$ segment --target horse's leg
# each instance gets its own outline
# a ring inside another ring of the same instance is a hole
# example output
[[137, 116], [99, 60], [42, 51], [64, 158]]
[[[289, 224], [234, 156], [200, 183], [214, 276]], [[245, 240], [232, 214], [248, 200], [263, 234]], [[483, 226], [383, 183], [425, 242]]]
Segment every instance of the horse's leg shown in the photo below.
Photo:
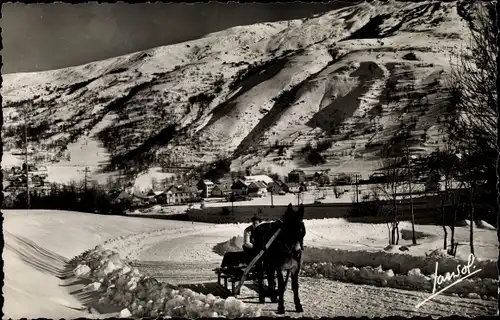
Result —
[[269, 292], [272, 304], [278, 302], [276, 287], [275, 278], [276, 269], [271, 267], [268, 267], [267, 270], [267, 275]]
[[278, 296], [279, 294], [278, 301], [278, 309], [277, 313], [279, 314], [283, 314], [285, 313], [284, 302], [284, 297], [285, 285], [282, 272], [281, 269], [279, 269], [277, 270], [278, 290]]
[[292, 272], [291, 278], [292, 282], [292, 288], [294, 296], [294, 302], [296, 310], [296, 312], [303, 312], [303, 308], [301, 304], [298, 292], [299, 286], [298, 282], [299, 274], [299, 269], [297, 269], [296, 272]]
[[264, 274], [263, 276], [264, 266], [262, 262], [258, 262], [256, 265], [257, 270], [258, 286], [259, 303], [265, 303], [265, 295], [263, 286], [263, 282]]

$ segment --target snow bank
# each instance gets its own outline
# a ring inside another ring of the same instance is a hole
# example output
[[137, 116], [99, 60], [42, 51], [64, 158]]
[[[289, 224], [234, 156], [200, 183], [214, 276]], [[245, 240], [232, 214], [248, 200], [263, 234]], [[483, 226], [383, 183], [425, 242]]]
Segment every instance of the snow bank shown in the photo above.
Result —
[[214, 247], [213, 251], [218, 254], [222, 256], [227, 252], [231, 252], [242, 251], [243, 241], [243, 237], [239, 236], [237, 236], [232, 238], [228, 241], [216, 244]]
[[478, 220], [480, 221], [476, 221], [476, 227], [481, 229], [492, 230], [496, 230], [496, 228], [492, 225], [483, 220]]
[[[406, 274], [413, 269], [420, 269], [423, 274], [430, 276], [435, 273], [435, 263], [439, 262], [439, 269], [438, 273], [443, 275], [447, 272], [452, 272], [457, 270], [457, 266], [467, 264], [467, 262], [447, 255], [439, 250], [435, 250], [425, 256], [413, 255], [403, 252], [396, 248], [393, 248], [389, 251], [354, 251], [332, 248], [325, 248], [305, 247], [304, 256], [304, 261], [314, 263], [326, 262], [351, 267], [362, 267], [369, 266], [374, 267], [381, 266], [385, 271], [390, 269], [399, 274]], [[497, 279], [498, 275], [496, 262], [489, 260], [479, 260], [476, 258], [474, 262], [475, 267], [482, 270], [476, 274], [478, 278], [482, 278]]]
[[[2, 256], [4, 263], [4, 279], [3, 296], [5, 300], [2, 310], [6, 318], [18, 319], [25, 318], [71, 319], [116, 316], [103, 314], [97, 315], [88, 313], [86, 296], [82, 301], [78, 294], [69, 294], [80, 289], [80, 284], [65, 286], [57, 276], [67, 276], [66, 264], [72, 258], [88, 249], [105, 242], [124, 257], [146, 247], [151, 241], [157, 241], [155, 236], [167, 234], [174, 236], [193, 233], [207, 229], [206, 225], [181, 221], [150, 219], [95, 214], [57, 210], [2, 210], [5, 246]], [[115, 307], [111, 310], [104, 308], [103, 313], [115, 313]], [[161, 228], [163, 233], [154, 232]], [[67, 285], [75, 283], [71, 280]]]
[[[386, 251], [369, 252], [365, 251], [350, 251], [340, 249], [305, 247], [303, 258], [303, 268], [301, 272], [302, 276], [317, 277], [324, 277], [331, 280], [388, 287], [408, 290], [432, 292], [436, 261], [439, 265], [438, 275], [446, 275], [457, 270], [458, 265], [465, 266], [467, 262], [448, 256], [445, 250], [434, 250], [423, 256], [416, 256], [400, 252], [400, 246], [392, 246]], [[489, 299], [497, 296], [498, 283], [496, 273], [496, 263], [492, 261], [483, 261], [475, 259], [474, 266], [482, 271], [446, 290], [446, 294], [456, 294], [464, 297]], [[242, 251], [242, 239], [238, 236], [218, 244], [214, 248], [214, 252], [222, 255], [230, 251]], [[440, 285], [437, 289], [445, 287], [453, 281], [447, 281]]]
[[187, 212], [189, 208], [188, 205], [172, 206], [166, 206], [158, 205], [158, 204], [148, 208], [140, 209], [142, 210], [136, 209], [133, 211], [127, 211], [126, 214], [145, 215], [143, 216], [154, 215], [172, 215], [183, 214]]
[[98, 246], [93, 250], [88, 251], [73, 259], [74, 275], [79, 278], [90, 282], [85, 288], [87, 292], [98, 292], [100, 297], [99, 303], [103, 305], [113, 305], [122, 309], [119, 317], [155, 317], [159, 316], [196, 318], [203, 317], [225, 317], [229, 318], [244, 317], [257, 317], [265, 315], [273, 315], [273, 313], [263, 312], [257, 308], [249, 306], [233, 297], [223, 299], [216, 297], [211, 294], [206, 295], [195, 292], [189, 289], [177, 289], [166, 283], [161, 283], [154, 279], [141, 274], [136, 268], [132, 268], [126, 261], [122, 260], [117, 252]]
[[[435, 263], [439, 262], [439, 269], [438, 274], [443, 275], [447, 273], [456, 271], [458, 265], [465, 265], [467, 262], [448, 255], [444, 250], [434, 250], [424, 255], [412, 255], [401, 250], [399, 246], [393, 246], [383, 251], [350, 250], [334, 248], [318, 248], [309, 246], [305, 246], [303, 256], [303, 261], [314, 263], [328, 262], [333, 264], [359, 268], [368, 266], [373, 267], [381, 266], [385, 270], [393, 269], [396, 274], [406, 274], [413, 269], [420, 269], [422, 273], [429, 276], [435, 273]], [[497, 279], [498, 275], [496, 261], [488, 260], [481, 260], [476, 257], [474, 262], [474, 266], [481, 271], [476, 274], [477, 278], [482, 278]], [[223, 256], [226, 252], [233, 251], [242, 251], [242, 238], [238, 236], [218, 244], [214, 248], [214, 252]]]
[[[409, 270], [406, 275], [400, 274], [395, 274], [392, 269], [384, 270], [380, 265], [376, 268], [368, 266], [359, 268], [353, 267], [348, 267], [327, 262], [320, 263], [304, 263], [301, 273], [302, 276], [319, 277], [324, 277], [331, 280], [388, 287], [407, 290], [432, 292], [434, 281], [434, 274], [429, 277], [423, 274], [421, 270], [417, 268]], [[468, 298], [496, 299], [498, 286], [498, 281], [491, 279], [472, 279], [468, 278], [445, 290], [442, 294], [449, 295], [457, 295]], [[436, 292], [454, 282], [454, 280], [450, 280], [436, 286]]]

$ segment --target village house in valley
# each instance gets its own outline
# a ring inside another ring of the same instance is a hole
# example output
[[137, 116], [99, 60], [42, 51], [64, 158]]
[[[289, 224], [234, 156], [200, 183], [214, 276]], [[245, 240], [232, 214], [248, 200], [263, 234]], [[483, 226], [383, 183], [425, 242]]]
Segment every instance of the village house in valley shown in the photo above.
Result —
[[204, 180], [200, 180], [197, 186], [200, 191], [201, 189], [201, 196], [205, 198], [212, 196], [212, 190], [214, 187], [214, 183], [211, 181], [207, 179], [202, 179]]
[[148, 203], [151, 199], [146, 196], [141, 196], [137, 194], [136, 193], [134, 188], [130, 186], [121, 191], [117, 190], [116, 191], [116, 196], [114, 200], [119, 203], [129, 203], [133, 206], [141, 206]]
[[330, 184], [330, 178], [327, 172], [319, 171], [317, 172], [315, 172], [313, 177], [315, 184], [321, 186], [325, 186]]
[[146, 195], [146, 197], [151, 198], [155, 198], [163, 194], [165, 192], [163, 191], [155, 191], [151, 189], [151, 191], [150, 189]]
[[243, 180], [250, 182], [256, 181], [260, 181], [265, 183], [266, 185], [274, 181], [272, 178], [266, 175], [255, 175], [253, 176], [244, 176]]
[[195, 202], [198, 198], [198, 190], [196, 187], [180, 184], [182, 185], [173, 185], [167, 186], [164, 190], [160, 191], [155, 191], [151, 190], [147, 193], [146, 197], [155, 202], [159, 204], [165, 204], [170, 205]]
[[306, 176], [303, 170], [297, 169], [295, 169], [288, 174], [288, 182], [291, 183], [295, 183], [299, 184], [305, 181], [306, 180]]
[[252, 197], [266, 197], [267, 195], [267, 187], [265, 183], [261, 181], [252, 181], [248, 186], [248, 195]]
[[303, 187], [304, 191], [312, 191], [317, 190], [320, 185], [321, 184], [315, 181], [309, 181], [301, 184], [299, 184]]
[[273, 181], [267, 185], [267, 191], [270, 193], [274, 194], [278, 194], [283, 191], [282, 185], [283, 184], [275, 181]]
[[242, 179], [240, 179], [238, 180], [232, 184], [231, 189], [234, 195], [247, 195], [248, 193], [248, 186], [250, 183], [251, 182], [247, 182]]
[[231, 194], [231, 188], [224, 184], [215, 184], [211, 192], [211, 196], [214, 197], [226, 197]]
[[283, 187], [283, 190], [289, 193], [296, 193], [301, 191], [305, 188], [301, 186], [301, 184], [293, 182], [287, 182], [289, 183], [285, 183]]
[[[273, 179], [266, 175], [247, 175], [242, 178], [235, 181], [231, 186], [231, 190], [234, 195], [248, 195], [252, 197], [266, 197], [269, 191], [268, 186], [275, 183]], [[279, 191], [275, 192], [278, 193]]]
[[194, 202], [198, 196], [198, 192], [197, 188], [191, 186], [185, 185], [173, 185], [166, 190], [166, 194], [167, 204], [174, 204], [187, 203]]

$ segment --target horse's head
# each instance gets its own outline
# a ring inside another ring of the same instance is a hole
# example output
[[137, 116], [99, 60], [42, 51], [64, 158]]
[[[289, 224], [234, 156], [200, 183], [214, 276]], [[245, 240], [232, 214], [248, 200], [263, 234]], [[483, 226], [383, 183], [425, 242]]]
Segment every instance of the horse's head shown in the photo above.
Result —
[[302, 249], [303, 239], [305, 237], [306, 231], [305, 226], [303, 221], [304, 213], [304, 207], [302, 203], [297, 211], [294, 210], [292, 204], [289, 204], [285, 213], [282, 219], [283, 223], [283, 241], [287, 246], [292, 248], [295, 252]]

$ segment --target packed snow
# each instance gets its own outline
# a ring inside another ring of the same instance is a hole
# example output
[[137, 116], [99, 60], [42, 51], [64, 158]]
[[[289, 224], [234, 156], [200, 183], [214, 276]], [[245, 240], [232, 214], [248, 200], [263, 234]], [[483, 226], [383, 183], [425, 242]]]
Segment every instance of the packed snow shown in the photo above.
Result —
[[[447, 254], [445, 250], [435, 249], [427, 252], [423, 255], [415, 254], [412, 246], [389, 246], [382, 250], [374, 251], [328, 248], [305, 247], [302, 275], [312, 277], [324, 277], [331, 280], [388, 287], [401, 289], [432, 292], [435, 275], [435, 264], [439, 263], [439, 270], [438, 274], [445, 277], [453, 272], [457, 272], [457, 267], [468, 265], [468, 261], [453, 257]], [[498, 287], [496, 260], [485, 260], [474, 258], [473, 268], [482, 270], [475, 277], [467, 279], [448, 289], [444, 294], [458, 294], [469, 298], [496, 299]], [[218, 255], [223, 255], [227, 252], [242, 251], [243, 237], [237, 236], [214, 246], [214, 250]], [[306, 224], [309, 232], [314, 232], [314, 224], [307, 220]], [[452, 283], [455, 279], [440, 284], [444, 287]], [[316, 219], [318, 225], [324, 223]], [[428, 243], [424, 243], [426, 248], [430, 248]]]
[[100, 304], [110, 304], [121, 309], [120, 316], [147, 317], [184, 317], [189, 318], [212, 317], [226, 317], [230, 318], [243, 317], [258, 317], [262, 315], [273, 315], [268, 312], [262, 313], [259, 308], [249, 306], [233, 297], [222, 299], [210, 294], [206, 295], [194, 292], [189, 289], [175, 289], [167, 283], [160, 283], [156, 279], [142, 275], [136, 268], [132, 269], [129, 265], [121, 259], [118, 253], [98, 246], [93, 250], [73, 259], [78, 266], [73, 270], [76, 277], [91, 282], [83, 290], [101, 293], [99, 301]]
[[[94, 305], [77, 300], [77, 296], [69, 294], [70, 290], [77, 292], [83, 288], [70, 278], [66, 279], [72, 272], [67, 265], [73, 257], [110, 239], [117, 239], [139, 233], [150, 232], [162, 227], [172, 231], [181, 229], [184, 233], [194, 229], [191, 223], [175, 221], [164, 221], [116, 216], [103, 216], [76, 212], [45, 210], [1, 210], [4, 221], [4, 247], [3, 256], [5, 277], [4, 281], [3, 296], [5, 300], [2, 311], [7, 317], [18, 318], [73, 318], [94, 316], [86, 311]], [[105, 307], [101, 312], [105, 314], [110, 311]]]
[[[60, 211], [26, 211], [4, 210], [5, 245], [3, 258], [5, 263], [4, 312], [8, 317], [69, 317], [142, 316], [155, 315], [195, 317], [206, 316], [236, 317], [264, 315], [277, 306], [266, 304], [264, 309], [252, 305], [256, 294], [246, 286], [242, 289], [242, 297], [237, 299], [228, 297], [214, 287], [216, 279], [211, 269], [221, 263], [221, 251], [239, 248], [240, 242], [237, 237], [217, 254], [213, 247], [241, 234], [246, 224], [211, 224], [99, 215]], [[436, 260], [426, 258], [424, 253], [440, 257], [439, 248], [442, 242], [434, 237], [439, 235], [439, 226], [417, 226], [418, 231], [431, 236], [419, 238], [420, 246], [411, 247], [407, 253], [417, 258], [406, 257], [401, 253], [385, 251], [386, 235], [385, 226], [348, 223], [340, 219], [305, 220], [307, 229], [305, 261], [301, 281], [301, 292], [306, 315], [353, 315], [354, 305], [345, 298], [354, 292], [360, 297], [373, 290], [381, 290], [377, 295], [384, 300], [384, 310], [391, 310], [387, 304], [407, 304], [394, 290], [413, 290], [416, 300], [424, 301], [432, 279], [429, 264]], [[491, 299], [496, 281], [488, 276], [460, 284], [451, 293], [463, 294], [464, 298], [441, 296], [426, 304], [419, 312], [446, 315], [453, 311], [440, 307], [441, 303], [452, 303], [459, 314], [488, 314], [493, 310], [489, 300], [477, 300], [478, 297]], [[496, 247], [494, 230], [480, 229], [477, 242], [484, 249], [478, 251], [477, 266], [488, 272]], [[346, 309], [328, 309], [329, 299], [343, 299]], [[443, 272], [453, 271], [453, 263], [441, 257]], [[467, 235], [467, 227], [458, 227], [457, 240], [464, 241]], [[318, 289], [338, 286], [335, 292], [344, 299]], [[375, 307], [374, 312], [381, 315], [408, 314], [409, 310], [389, 314]], [[289, 289], [286, 294], [287, 308], [293, 308], [293, 299]], [[404, 258], [387, 259], [388, 266], [380, 264], [390, 254]], [[322, 295], [325, 303], [318, 304], [316, 294]], [[400, 269], [406, 261], [414, 261], [405, 269]], [[354, 287], [344, 283], [352, 282], [360, 286]], [[375, 289], [362, 288], [363, 283]], [[402, 222], [403, 229], [409, 227]], [[422, 261], [428, 261], [421, 267]]]

